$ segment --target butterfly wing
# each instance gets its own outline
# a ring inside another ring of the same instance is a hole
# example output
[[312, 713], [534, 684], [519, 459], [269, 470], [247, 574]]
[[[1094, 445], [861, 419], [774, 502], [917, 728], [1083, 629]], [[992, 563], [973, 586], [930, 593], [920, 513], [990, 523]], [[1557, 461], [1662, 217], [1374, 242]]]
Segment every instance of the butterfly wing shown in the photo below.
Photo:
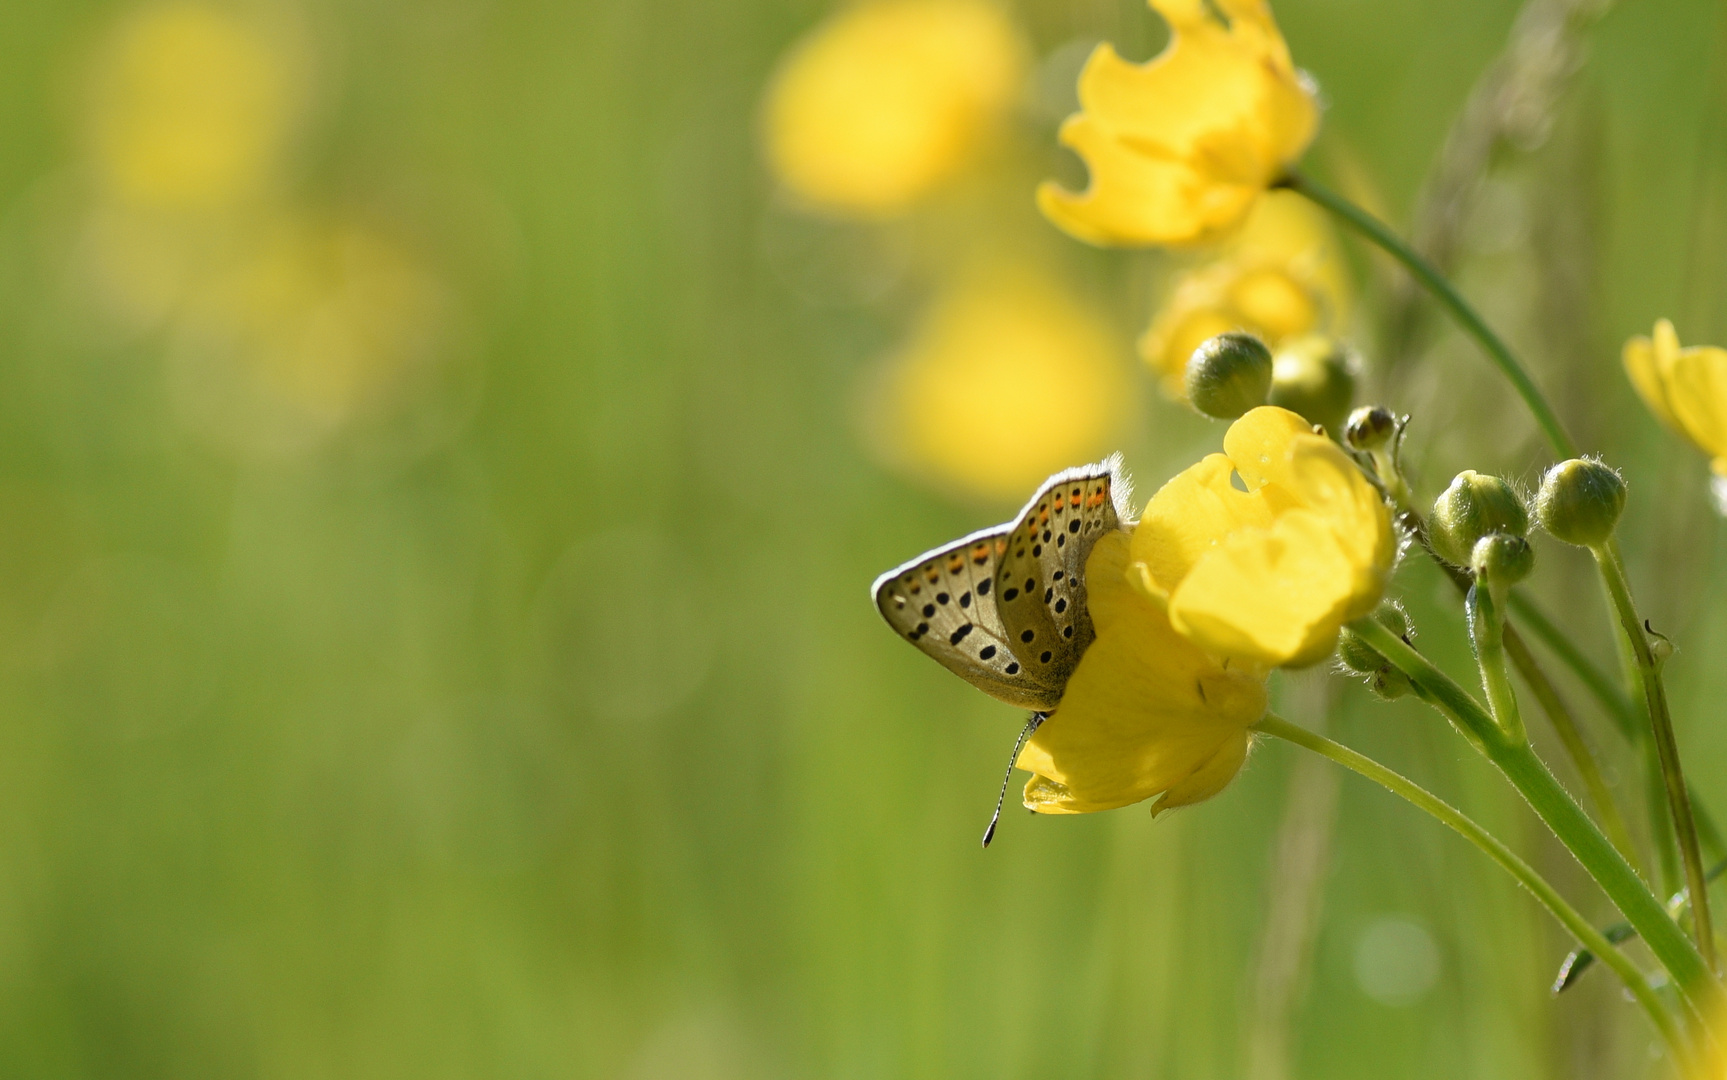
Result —
[[1010, 529], [996, 569], [996, 603], [1005, 636], [1022, 667], [1038, 683], [1063, 688], [1095, 634], [1086, 602], [1084, 575], [1086, 560], [1098, 538], [1119, 527], [1125, 514], [1128, 488], [1117, 456], [1095, 465], [1072, 469], [1052, 477], [1029, 502]]
[[926, 554], [878, 577], [871, 590], [879, 612], [895, 631], [956, 674], [998, 699], [1029, 710], [1052, 710], [1061, 697], [1062, 685], [1034, 676], [1009, 644], [995, 597], [997, 562], [1008, 549], [1009, 525], [975, 533]]

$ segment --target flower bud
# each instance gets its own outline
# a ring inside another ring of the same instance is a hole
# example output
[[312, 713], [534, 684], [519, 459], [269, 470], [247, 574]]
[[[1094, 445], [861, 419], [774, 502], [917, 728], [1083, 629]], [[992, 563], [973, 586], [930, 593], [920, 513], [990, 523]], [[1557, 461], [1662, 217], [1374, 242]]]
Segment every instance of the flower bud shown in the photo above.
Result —
[[1481, 538], [1472, 549], [1471, 565], [1478, 578], [1491, 582], [1495, 587], [1514, 585], [1528, 576], [1534, 565], [1534, 549], [1525, 538], [1501, 532], [1495, 532]]
[[1273, 366], [1271, 355], [1265, 345], [1253, 335], [1232, 332], [1216, 336], [1203, 342], [1190, 358], [1185, 373], [1185, 393], [1190, 403], [1201, 413], [1217, 419], [1236, 419], [1252, 409], [1264, 405], [1272, 384]]
[[[1345, 627], [1340, 635], [1338, 646], [1338, 658], [1345, 668], [1367, 677], [1368, 688], [1382, 700], [1395, 700], [1414, 689], [1407, 676], [1364, 640]], [[1375, 610], [1373, 618], [1406, 640], [1410, 632], [1410, 623], [1404, 610], [1394, 601], [1386, 600]]]
[[1346, 427], [1346, 441], [1351, 448], [1365, 452], [1380, 449], [1388, 443], [1396, 432], [1396, 418], [1390, 410], [1382, 406], [1368, 406], [1357, 409], [1349, 416]]
[[1582, 546], [1595, 546], [1605, 542], [1612, 534], [1625, 504], [1626, 485], [1617, 472], [1600, 461], [1573, 458], [1554, 466], [1544, 475], [1535, 503], [1537, 521], [1554, 537], [1566, 543]]
[[1528, 514], [1521, 499], [1508, 482], [1497, 477], [1466, 470], [1459, 474], [1435, 502], [1429, 528], [1429, 538], [1435, 552], [1449, 563], [1465, 567], [1471, 566], [1475, 544], [1488, 534], [1498, 532], [1520, 537], [1528, 532]]
[[1338, 343], [1327, 337], [1310, 335], [1284, 343], [1274, 357], [1269, 403], [1292, 411], [1330, 432], [1339, 433], [1354, 396], [1356, 363], [1352, 355]]

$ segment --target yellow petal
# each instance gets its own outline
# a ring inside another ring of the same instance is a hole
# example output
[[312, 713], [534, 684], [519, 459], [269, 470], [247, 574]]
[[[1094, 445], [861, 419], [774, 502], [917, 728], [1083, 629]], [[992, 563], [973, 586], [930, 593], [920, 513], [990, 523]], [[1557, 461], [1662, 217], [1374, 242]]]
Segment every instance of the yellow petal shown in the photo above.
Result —
[[1197, 563], [1170, 596], [1169, 617], [1174, 627], [1208, 652], [1268, 666], [1305, 666], [1329, 655], [1343, 621], [1361, 606], [1358, 567], [1341, 546], [1329, 520], [1311, 511], [1297, 509], [1280, 515], [1270, 530], [1244, 530], [1233, 535]]
[[1289, 453], [1288, 486], [1301, 505], [1318, 513], [1328, 523], [1358, 573], [1365, 576], [1356, 590], [1364, 594], [1345, 619], [1365, 614], [1377, 605], [1383, 586], [1383, 578], [1396, 556], [1396, 540], [1390, 526], [1390, 512], [1382, 495], [1336, 444], [1320, 436], [1302, 435], [1293, 439]]
[[[1658, 419], [1674, 430], [1683, 430], [1669, 404], [1664, 370], [1658, 359], [1655, 344], [1650, 338], [1636, 336], [1626, 341], [1622, 354], [1623, 362], [1631, 382], [1641, 398]], [[1659, 337], [1663, 328], [1672, 333], [1672, 324], [1663, 319], [1657, 326], [1656, 332]]]
[[1127, 569], [1131, 559], [1129, 534], [1119, 530], [1104, 535], [1095, 544], [1086, 564], [1087, 609], [1098, 633], [1113, 632], [1118, 623], [1135, 616], [1148, 601], [1133, 588], [1127, 577]]
[[1293, 486], [1289, 453], [1292, 443], [1301, 438], [1314, 438], [1311, 424], [1294, 412], [1274, 406], [1263, 406], [1249, 411], [1231, 425], [1224, 437], [1224, 451], [1251, 491], [1273, 482]]
[[1304, 150], [1317, 125], [1317, 109], [1289, 60], [1286, 46], [1263, 4], [1240, 2], [1225, 6], [1231, 20], [1227, 28], [1198, 0], [1154, 0], [1154, 6], [1171, 23], [1172, 40], [1165, 52], [1142, 66], [1126, 62], [1107, 44], [1097, 47], [1079, 78], [1081, 113], [1064, 125], [1060, 138], [1086, 161], [1092, 181], [1085, 193], [1075, 194], [1046, 183], [1039, 191], [1039, 204], [1055, 224], [1093, 243], [1186, 244], [1208, 240], [1239, 224], [1280, 171]]
[[1026, 806], [1044, 813], [1082, 813], [1124, 806], [1171, 790], [1216, 759], [1221, 749], [1264, 715], [1267, 699], [1263, 682], [1247, 673], [1222, 667], [1173, 631], [1161, 612], [1129, 591], [1120, 579], [1108, 580], [1088, 569], [1088, 582], [1094, 598], [1105, 598], [1113, 613], [1071, 677], [1060, 705], [1022, 750], [1017, 765], [1036, 774], [1025, 790]]
[[[1021, 751], [1017, 765], [1036, 774], [1025, 790], [1026, 806], [1045, 813], [1078, 813], [1115, 808], [1176, 789], [1188, 802], [1220, 789], [1234, 771], [1222, 776], [1219, 755], [1264, 714], [1267, 702], [1263, 681], [1248, 673], [1218, 664], [1176, 633], [1160, 610], [1129, 587], [1122, 573], [1129, 547], [1127, 535], [1117, 532], [1100, 539], [1087, 563], [1088, 602], [1099, 633], [1069, 682], [1059, 707]], [[1180, 787], [1209, 765], [1211, 769], [1202, 780]]]
[[1247, 732], [1243, 731], [1238, 735], [1227, 739], [1214, 756], [1186, 779], [1171, 787], [1151, 808], [1154, 817], [1168, 810], [1204, 801], [1221, 792], [1239, 771], [1245, 761], [1251, 740]]
[[1157, 586], [1170, 591], [1186, 577], [1193, 565], [1234, 533], [1245, 528], [1269, 529], [1278, 507], [1274, 493], [1238, 491], [1230, 482], [1234, 466], [1226, 456], [1214, 453], [1167, 482], [1149, 501], [1133, 534], [1131, 559], [1146, 564]]
[[1711, 346], [1699, 346], [1680, 350], [1667, 373], [1666, 384], [1669, 405], [1681, 431], [1713, 458], [1727, 456], [1727, 350]]

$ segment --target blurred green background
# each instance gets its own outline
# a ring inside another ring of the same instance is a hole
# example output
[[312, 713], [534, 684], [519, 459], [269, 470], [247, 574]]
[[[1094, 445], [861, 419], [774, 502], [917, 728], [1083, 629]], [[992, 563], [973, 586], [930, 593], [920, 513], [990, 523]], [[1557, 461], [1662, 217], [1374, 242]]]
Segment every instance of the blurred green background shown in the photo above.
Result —
[[[1141, 807], [1082, 818], [1009, 817], [991, 851], [976, 849], [1019, 718], [893, 640], [865, 596], [875, 573], [1015, 508], [906, 479], [878, 462], [856, 420], [859, 385], [919, 310], [917, 287], [854, 288], [856, 228], [808, 218], [775, 193], [755, 138], [761, 90], [783, 50], [832, 10], [825, 1], [439, 0], [175, 7], [69, 1], [0, 5], [0, 1075], [23, 1077], [587, 1077], [701, 1080], [771, 1077], [1622, 1077], [1652, 1072], [1649, 1030], [1603, 976], [1554, 1001], [1545, 989], [1568, 944], [1543, 913], [1473, 850], [1375, 788], [1298, 766], [1290, 746], [1263, 746], [1220, 798], [1153, 822]], [[1681, 650], [1670, 667], [1691, 774], [1707, 802], [1727, 810], [1722, 530], [1708, 503], [1706, 465], [1642, 413], [1616, 367], [1619, 342], [1669, 314], [1687, 341], [1727, 340], [1727, 55], [1719, 6], [1700, 0], [1626, 0], [1583, 34], [1589, 56], [1537, 138], [1499, 153], [1462, 246], [1461, 282], [1525, 348], [1584, 443], [1627, 468], [1633, 497], [1626, 532], [1640, 596]], [[1329, 105], [1311, 163], [1405, 222], [1453, 119], [1512, 28], [1512, 0], [1279, 0], [1276, 15]], [[1375, 344], [1386, 270], [1357, 249], [1367, 393], [1415, 415], [1409, 453], [1428, 498], [1464, 466], [1533, 478], [1545, 459], [1480, 356], [1434, 326], [1396, 367]], [[1281, 706], [1463, 801], [1605, 919], [1605, 904], [1437, 718], [1321, 672], [1279, 679]], [[1130, 350], [1167, 261], [1152, 253], [1090, 253], [1048, 237], [1114, 319], [1138, 404], [1125, 444], [1143, 495], [1216, 444], [1221, 431], [1163, 401]], [[1029, 126], [1023, 221], [1037, 175], [1077, 173], [1053, 148], [1064, 58], [1102, 38], [1149, 57], [1165, 31], [1136, 0], [1020, 0], [1016, 10], [1058, 94]], [[229, 65], [235, 92], [198, 97], [213, 129], [263, 141], [179, 185], [158, 161], [138, 87]], [[1585, 567], [1549, 543], [1536, 585], [1606, 661], [1613, 653]], [[1438, 575], [1413, 561], [1399, 580], [1433, 653], [1465, 673], [1468, 647]], [[1604, 755], [1628, 784], [1637, 768], [1597, 715], [1585, 716]]]

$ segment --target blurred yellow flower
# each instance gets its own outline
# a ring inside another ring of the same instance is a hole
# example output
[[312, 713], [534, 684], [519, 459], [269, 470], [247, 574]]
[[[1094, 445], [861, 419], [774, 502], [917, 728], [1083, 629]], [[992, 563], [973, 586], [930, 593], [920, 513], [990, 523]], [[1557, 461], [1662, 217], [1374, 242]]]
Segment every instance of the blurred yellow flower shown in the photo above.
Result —
[[1637, 336], [1626, 341], [1622, 359], [1634, 387], [1657, 418], [1711, 456], [1713, 470], [1718, 476], [1727, 477], [1727, 349], [1713, 346], [1681, 347], [1674, 326], [1664, 318], [1655, 324], [1652, 338]]
[[1060, 705], [1023, 748], [1016, 765], [1035, 774], [1024, 789], [1024, 805], [1040, 813], [1081, 813], [1111, 809], [1161, 795], [1152, 812], [1198, 802], [1221, 791], [1240, 769], [1249, 748], [1249, 727], [1266, 713], [1267, 699], [1264, 678], [1214, 658], [1173, 630], [1163, 609], [1128, 585], [1129, 536], [1118, 531], [1099, 540], [1087, 563], [1088, 603], [1097, 634], [1066, 686]]
[[1352, 460], [1330, 440], [1313, 434], [1309, 423], [1290, 411], [1268, 406], [1249, 411], [1224, 435], [1225, 454], [1213, 454], [1173, 478], [1151, 499], [1134, 534], [1129, 578], [1154, 600], [1166, 604], [1172, 626], [1207, 651], [1260, 669], [1316, 663], [1331, 653], [1342, 624], [1371, 612], [1381, 599], [1398, 547], [1385, 501]]
[[1061, 281], [1028, 261], [964, 271], [940, 292], [903, 349], [887, 363], [867, 402], [867, 421], [880, 454], [906, 471], [970, 493], [1011, 500], [1072, 461], [1096, 458], [1120, 428], [1130, 402], [1131, 384], [1118, 358], [1122, 347], [1105, 318], [1070, 293]]
[[1347, 275], [1330, 224], [1316, 207], [1292, 191], [1273, 191], [1257, 203], [1243, 227], [1221, 246], [1214, 261], [1180, 275], [1139, 344], [1140, 354], [1160, 377], [1166, 394], [1179, 399], [1183, 394], [1183, 375], [1189, 358], [1202, 342], [1223, 332], [1244, 331], [1258, 336], [1275, 351], [1283, 342], [1314, 333], [1333, 334], [1340, 328], [1350, 298]]
[[1018, 32], [999, 7], [984, 0], [888, 0], [855, 6], [829, 19], [793, 48], [770, 84], [763, 112], [767, 160], [783, 186], [815, 207], [832, 212], [876, 216], [898, 212], [972, 162], [997, 129], [1020, 89], [1026, 53]]
[[1047, 181], [1038, 191], [1039, 206], [1054, 223], [1077, 238], [1096, 244], [1179, 245], [1208, 241], [1241, 222], [1267, 187], [1305, 150], [1317, 128], [1318, 112], [1311, 87], [1294, 67], [1265, 0], [1149, 0], [1171, 26], [1170, 47], [1143, 66], [1125, 62], [1107, 42], [1095, 50], [1078, 80], [1081, 110], [1062, 126], [1060, 140], [1083, 157], [1091, 173], [1090, 187], [1077, 195]]
[[257, 194], [276, 171], [296, 104], [289, 61], [260, 31], [219, 8], [184, 2], [143, 9], [124, 22], [96, 61], [88, 135], [99, 180], [109, 197], [136, 204], [175, 209], [210, 208]]

